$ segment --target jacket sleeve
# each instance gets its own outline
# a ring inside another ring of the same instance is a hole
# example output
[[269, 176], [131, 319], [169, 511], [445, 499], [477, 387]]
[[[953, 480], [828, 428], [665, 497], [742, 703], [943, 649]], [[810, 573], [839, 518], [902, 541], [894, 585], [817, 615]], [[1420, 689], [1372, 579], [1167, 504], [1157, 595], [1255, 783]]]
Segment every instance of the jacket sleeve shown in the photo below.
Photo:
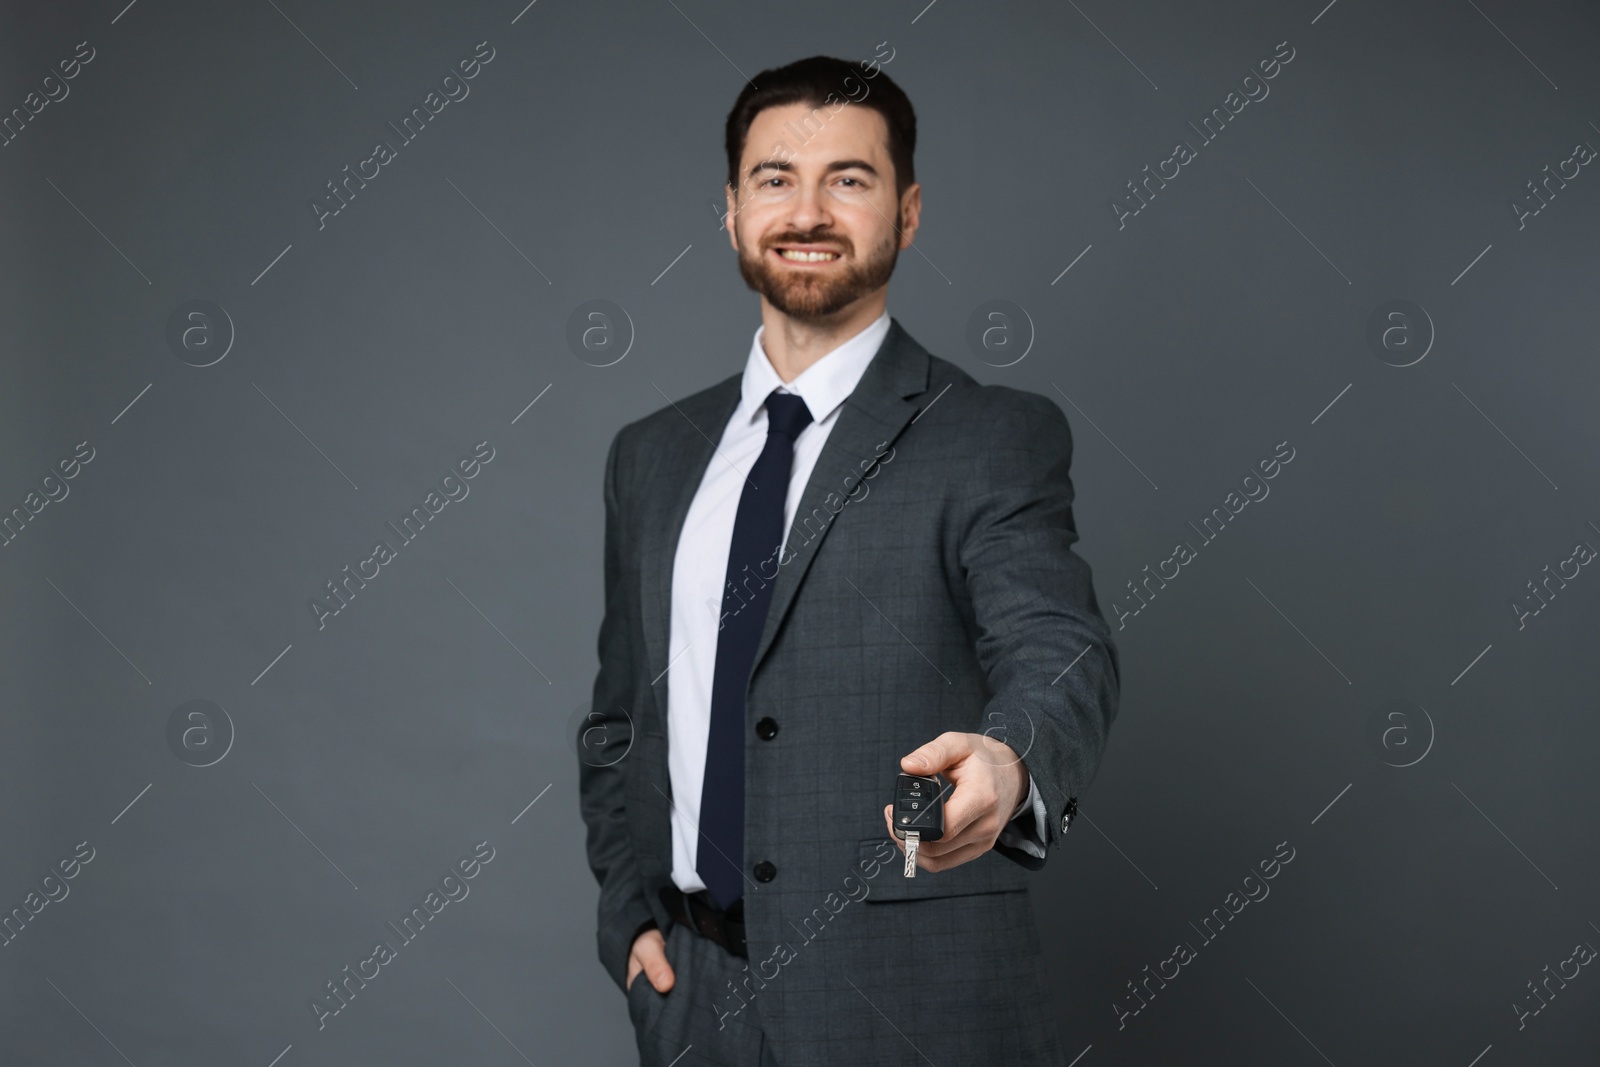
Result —
[[627, 962], [634, 937], [654, 920], [643, 889], [628, 822], [626, 769], [636, 729], [635, 680], [632, 604], [636, 602], [624, 586], [623, 531], [618, 498], [617, 471], [622, 435], [620, 431], [608, 452], [604, 484], [605, 516], [604, 553], [605, 608], [598, 641], [600, 667], [595, 681], [590, 711], [580, 724], [578, 741], [580, 809], [587, 828], [586, 847], [588, 863], [599, 885], [597, 940], [600, 961], [620, 989], [625, 987]]
[[[1095, 777], [1121, 692], [1118, 654], [1094, 595], [1090, 567], [1071, 547], [1078, 539], [1072, 511], [1074, 492], [1069, 473], [1073, 442], [1065, 415], [1047, 396], [989, 386], [1002, 410], [985, 419], [984, 445], [975, 450], [974, 495], [965, 501], [958, 553], [978, 626], [977, 652], [991, 696], [977, 730], [1007, 744], [1019, 755], [1043, 802], [1045, 852], [1060, 839], [1079, 799]], [[1031, 870], [1043, 867], [1045, 857], [999, 841], [994, 850]]]

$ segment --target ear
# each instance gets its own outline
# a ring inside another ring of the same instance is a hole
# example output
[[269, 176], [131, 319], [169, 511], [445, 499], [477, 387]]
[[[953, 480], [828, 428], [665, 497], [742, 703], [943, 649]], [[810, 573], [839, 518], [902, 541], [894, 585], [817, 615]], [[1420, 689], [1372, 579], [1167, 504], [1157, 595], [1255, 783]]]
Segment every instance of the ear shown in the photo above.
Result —
[[901, 197], [900, 208], [900, 249], [909, 248], [913, 243], [920, 221], [920, 183], [913, 183]]
[[738, 245], [735, 233], [735, 223], [737, 208], [737, 203], [734, 186], [725, 184], [725, 195], [727, 208], [724, 218], [724, 226], [726, 230], [730, 246], [737, 253]]

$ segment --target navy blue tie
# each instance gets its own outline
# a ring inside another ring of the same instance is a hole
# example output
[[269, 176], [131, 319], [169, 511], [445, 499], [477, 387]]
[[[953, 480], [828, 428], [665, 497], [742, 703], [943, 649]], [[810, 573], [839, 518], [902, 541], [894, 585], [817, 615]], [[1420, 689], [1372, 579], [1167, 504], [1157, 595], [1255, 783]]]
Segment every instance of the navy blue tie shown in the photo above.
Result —
[[801, 396], [774, 391], [765, 401], [769, 431], [763, 449], [747, 477], [737, 509], [729, 553], [715, 659], [709, 733], [699, 819], [696, 870], [719, 907], [728, 908], [741, 897], [743, 877], [745, 695], [777, 574], [795, 439], [813, 419]]

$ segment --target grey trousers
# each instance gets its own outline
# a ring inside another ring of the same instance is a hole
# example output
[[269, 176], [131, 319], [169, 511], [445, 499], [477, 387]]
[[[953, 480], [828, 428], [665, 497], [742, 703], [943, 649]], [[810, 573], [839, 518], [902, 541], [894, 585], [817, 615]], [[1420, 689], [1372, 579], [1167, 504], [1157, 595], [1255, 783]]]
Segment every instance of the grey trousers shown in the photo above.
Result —
[[678, 922], [673, 924], [667, 936], [665, 951], [677, 979], [667, 994], [657, 992], [642, 971], [627, 989], [627, 1006], [639, 1046], [641, 1067], [779, 1067], [760, 1026], [759, 996], [740, 1013], [726, 1015], [720, 1028], [714, 1001], [720, 996], [726, 997], [727, 981], [744, 977], [743, 963], [720, 946]]

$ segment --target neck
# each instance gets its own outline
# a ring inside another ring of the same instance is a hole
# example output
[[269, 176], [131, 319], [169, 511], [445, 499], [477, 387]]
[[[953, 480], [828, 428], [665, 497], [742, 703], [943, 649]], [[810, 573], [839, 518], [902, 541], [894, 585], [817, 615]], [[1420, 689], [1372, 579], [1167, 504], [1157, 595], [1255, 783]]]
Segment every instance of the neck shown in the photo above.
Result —
[[874, 322], [885, 311], [887, 285], [831, 315], [821, 319], [798, 319], [779, 310], [762, 297], [761, 304], [763, 325], [762, 346], [770, 363], [786, 385], [819, 360]]

